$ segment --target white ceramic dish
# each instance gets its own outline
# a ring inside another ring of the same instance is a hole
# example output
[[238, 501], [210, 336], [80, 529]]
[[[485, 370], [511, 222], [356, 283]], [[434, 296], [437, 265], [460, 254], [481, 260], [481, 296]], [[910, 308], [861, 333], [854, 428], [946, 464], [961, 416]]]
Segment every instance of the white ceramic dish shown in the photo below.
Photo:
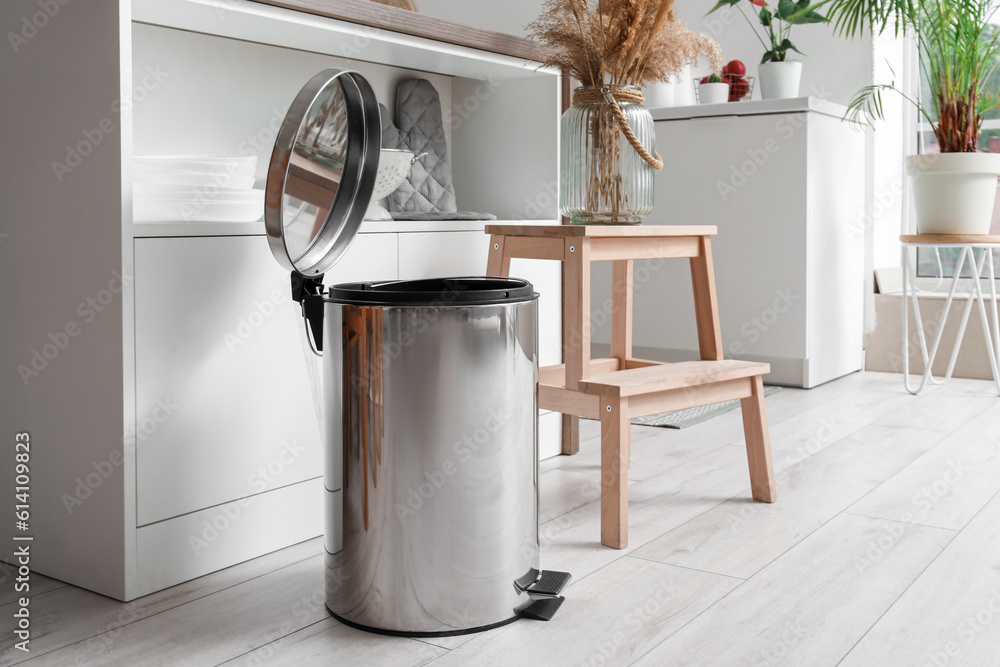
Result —
[[256, 201], [258, 191], [251, 188], [221, 187], [213, 183], [197, 185], [147, 183], [138, 182], [133, 185], [133, 191], [136, 198], [188, 200], [195, 201], [201, 199], [215, 200]]
[[138, 156], [133, 158], [133, 167], [135, 172], [140, 174], [151, 173], [176, 172], [184, 172], [211, 175], [227, 174], [233, 176], [253, 176], [256, 170], [257, 162], [257, 156], [210, 156], [188, 155], [176, 155], [172, 156]]
[[187, 199], [148, 197], [136, 196], [133, 202], [133, 220], [137, 223], [166, 222], [253, 222], [261, 219], [264, 211], [264, 190], [252, 190], [246, 196], [209, 199], [205, 198]]
[[244, 176], [236, 176], [228, 174], [205, 175], [200, 173], [180, 171], [145, 171], [133, 174], [135, 183], [204, 187], [217, 186], [229, 188], [247, 190], [252, 189], [255, 183], [254, 175]]

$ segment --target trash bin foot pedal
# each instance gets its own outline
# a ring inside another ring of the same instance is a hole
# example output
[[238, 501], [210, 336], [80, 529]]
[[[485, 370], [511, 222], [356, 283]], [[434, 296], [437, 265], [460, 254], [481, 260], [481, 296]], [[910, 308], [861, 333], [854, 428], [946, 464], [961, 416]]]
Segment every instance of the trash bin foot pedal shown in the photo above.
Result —
[[564, 601], [565, 597], [549, 597], [529, 600], [515, 610], [521, 618], [532, 620], [549, 621], [556, 613]]
[[527, 592], [532, 599], [551, 598], [558, 596], [572, 577], [571, 573], [556, 571], [542, 571], [532, 568], [528, 573], [514, 582], [516, 589], [521, 592]]

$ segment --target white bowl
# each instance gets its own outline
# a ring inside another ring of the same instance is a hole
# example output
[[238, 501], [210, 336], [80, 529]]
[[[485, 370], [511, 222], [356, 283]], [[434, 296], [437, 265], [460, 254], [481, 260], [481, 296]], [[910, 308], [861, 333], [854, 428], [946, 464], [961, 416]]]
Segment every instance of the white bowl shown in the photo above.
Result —
[[257, 162], [257, 156], [218, 156], [196, 155], [170, 155], [168, 156], [137, 156], [133, 158], [133, 167], [135, 172], [142, 174], [172, 172], [182, 172], [209, 175], [251, 176], [255, 174]]
[[196, 185], [149, 183], [138, 182], [133, 185], [134, 196], [138, 198], [147, 198], [185, 200], [209, 199], [213, 200], [222, 199], [255, 200], [255, 189], [247, 188], [222, 187], [212, 182]]
[[253, 222], [261, 219], [264, 211], [264, 190], [252, 190], [247, 193], [222, 197], [210, 198], [203, 197], [182, 199], [177, 198], [136, 196], [133, 201], [133, 221], [139, 223], [162, 222]]
[[208, 175], [194, 172], [176, 171], [145, 171], [134, 175], [134, 183], [139, 184], [153, 184], [198, 187], [218, 186], [246, 190], [252, 189], [255, 183], [255, 175], [237, 176], [226, 174]]

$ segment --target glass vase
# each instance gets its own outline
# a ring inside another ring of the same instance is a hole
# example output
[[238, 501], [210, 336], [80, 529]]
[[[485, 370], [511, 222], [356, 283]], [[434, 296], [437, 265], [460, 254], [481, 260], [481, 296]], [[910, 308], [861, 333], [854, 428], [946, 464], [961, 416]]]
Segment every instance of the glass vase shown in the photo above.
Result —
[[[604, 102], [576, 104], [567, 109], [561, 120], [561, 159], [560, 212], [575, 224], [639, 224], [642, 218], [652, 214], [655, 171], [635, 150], [620, 130], [611, 106]], [[654, 128], [651, 115], [644, 105], [629, 101], [617, 102], [638, 140], [650, 153], [654, 153]], [[576, 90], [600, 90], [594, 86], [584, 86]]]

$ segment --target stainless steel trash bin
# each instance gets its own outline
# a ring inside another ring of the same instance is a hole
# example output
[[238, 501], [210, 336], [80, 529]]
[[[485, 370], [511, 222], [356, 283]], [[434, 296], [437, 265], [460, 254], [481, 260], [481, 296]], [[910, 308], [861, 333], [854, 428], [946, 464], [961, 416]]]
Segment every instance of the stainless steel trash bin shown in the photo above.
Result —
[[482, 629], [516, 619], [515, 608], [527, 598], [512, 583], [538, 565], [536, 400], [537, 299], [529, 282], [513, 279], [463, 278], [336, 286], [325, 296], [324, 363], [327, 520], [327, 606], [339, 619], [364, 627], [410, 634]]
[[384, 633], [411, 635], [444, 635], [484, 630], [522, 617], [550, 619], [564, 599], [558, 595], [570, 575], [539, 572], [536, 407], [537, 359], [537, 299], [529, 282], [511, 278], [464, 278], [345, 284], [324, 288], [323, 275], [341, 258], [357, 234], [372, 193], [378, 164], [380, 129], [377, 102], [369, 84], [359, 73], [331, 68], [313, 77], [296, 97], [278, 133], [268, 172], [265, 202], [265, 229], [274, 258], [291, 272], [293, 298], [302, 303], [307, 343], [322, 360], [321, 405], [325, 447], [326, 563], [326, 600], [329, 611], [345, 623]]

